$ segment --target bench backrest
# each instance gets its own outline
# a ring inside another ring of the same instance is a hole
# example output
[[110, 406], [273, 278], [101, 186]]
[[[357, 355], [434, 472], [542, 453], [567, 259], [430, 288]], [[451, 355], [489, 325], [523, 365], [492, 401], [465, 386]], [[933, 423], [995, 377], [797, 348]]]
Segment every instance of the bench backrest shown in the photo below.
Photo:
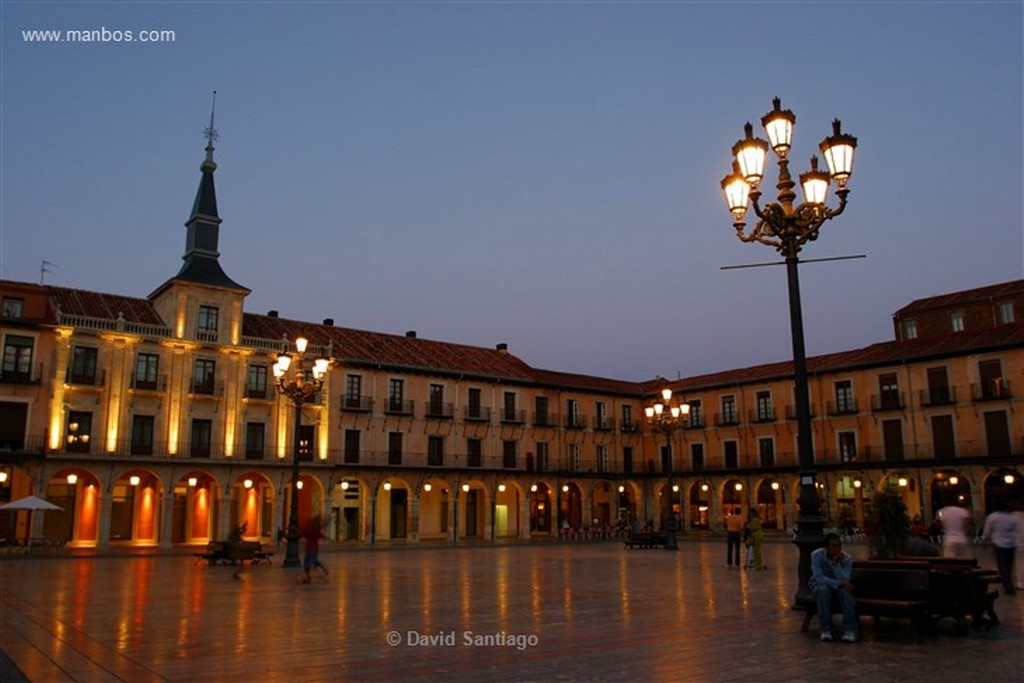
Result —
[[929, 595], [930, 570], [926, 566], [910, 568], [886, 568], [866, 567], [855, 564], [853, 570], [851, 581], [854, 587], [854, 595], [858, 598], [904, 600], [927, 599]]

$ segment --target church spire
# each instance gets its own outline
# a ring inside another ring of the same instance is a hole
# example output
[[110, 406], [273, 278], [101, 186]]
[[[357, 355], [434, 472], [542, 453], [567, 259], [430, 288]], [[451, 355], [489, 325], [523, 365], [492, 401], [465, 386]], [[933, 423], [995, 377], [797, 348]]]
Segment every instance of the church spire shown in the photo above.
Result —
[[207, 141], [205, 150], [206, 154], [200, 168], [202, 175], [190, 216], [185, 225], [187, 229], [185, 253], [182, 258], [185, 262], [175, 279], [232, 289], [249, 291], [225, 275], [218, 261], [219, 228], [222, 221], [218, 213], [214, 180], [214, 174], [218, 166], [213, 160], [214, 144], [218, 137], [214, 123], [216, 94], [214, 90], [209, 126], [203, 131]]
[[[203, 248], [192, 238], [200, 235], [193, 235], [193, 224], [201, 218], [205, 218], [207, 222], [219, 225], [220, 221], [217, 210], [216, 196], [213, 175], [216, 170], [217, 166], [213, 159], [214, 143], [219, 136], [214, 124], [216, 97], [216, 90], [213, 95], [213, 103], [211, 107], [210, 124], [203, 132], [208, 141], [205, 149], [206, 155], [200, 167], [202, 176], [190, 217], [186, 225], [189, 229], [187, 252], [194, 248]], [[208, 248], [212, 247], [213, 255], [216, 256], [217, 240], [216, 228], [214, 227], [212, 244], [204, 244]]]

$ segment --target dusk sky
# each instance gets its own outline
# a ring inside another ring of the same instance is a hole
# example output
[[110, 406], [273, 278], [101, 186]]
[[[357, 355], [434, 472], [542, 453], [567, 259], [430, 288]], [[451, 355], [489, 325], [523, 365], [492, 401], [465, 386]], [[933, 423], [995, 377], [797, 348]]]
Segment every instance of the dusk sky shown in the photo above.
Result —
[[[893, 338], [891, 314], [914, 299], [1023, 277], [1024, 52], [1022, 2], [612, 2], [22, 3], [2, 0], [0, 278], [39, 283], [41, 260], [52, 262], [45, 283], [144, 298], [179, 270], [215, 90], [221, 263], [229, 277], [253, 290], [245, 310], [364, 329], [488, 347], [500, 342], [533, 367], [629, 380], [685, 376], [791, 358], [785, 268], [722, 270], [721, 266], [779, 261], [773, 248], [738, 241], [719, 186], [745, 122], [758, 123], [776, 95], [797, 116], [791, 166], [794, 176], [805, 170], [836, 117], [859, 142], [848, 207], [802, 254], [809, 259], [865, 254], [868, 258], [806, 264], [800, 268], [808, 354], [842, 351]], [[174, 42], [31, 43], [27, 30], [173, 31]], [[764, 199], [774, 199], [775, 165], [771, 155]]]

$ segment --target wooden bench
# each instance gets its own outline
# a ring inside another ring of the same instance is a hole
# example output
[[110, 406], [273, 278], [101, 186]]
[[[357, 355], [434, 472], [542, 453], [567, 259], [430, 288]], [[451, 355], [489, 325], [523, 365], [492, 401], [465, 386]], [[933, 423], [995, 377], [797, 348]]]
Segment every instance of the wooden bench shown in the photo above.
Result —
[[205, 560], [210, 566], [218, 563], [231, 564], [243, 563], [249, 560], [253, 565], [262, 562], [271, 563], [271, 559], [274, 553], [264, 549], [261, 543], [257, 541], [220, 542], [216, 541], [208, 544], [206, 551], [199, 553], [193, 553], [196, 563]]
[[624, 546], [631, 549], [635, 546], [641, 548], [648, 548], [663, 547], [667, 545], [668, 541], [668, 534], [664, 532], [643, 532], [639, 533], [628, 533], [624, 539]]
[[[930, 588], [931, 570], [927, 561], [867, 561], [854, 561], [851, 582], [854, 587], [854, 594], [858, 616], [908, 618], [917, 629], [930, 625]], [[807, 633], [810, 621], [818, 612], [814, 593], [798, 598], [798, 604], [806, 610], [801, 630]], [[833, 612], [842, 611], [836, 603]]]

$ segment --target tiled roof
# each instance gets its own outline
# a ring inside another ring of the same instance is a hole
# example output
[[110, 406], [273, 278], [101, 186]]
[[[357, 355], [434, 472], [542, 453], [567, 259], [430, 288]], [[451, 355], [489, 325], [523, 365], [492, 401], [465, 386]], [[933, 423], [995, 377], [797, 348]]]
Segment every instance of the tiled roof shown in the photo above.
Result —
[[165, 321], [162, 320], [149, 300], [61, 287], [51, 286], [48, 287], [55, 304], [63, 314], [75, 315], [114, 320], [120, 315], [127, 321], [155, 325], [166, 325]]
[[617, 380], [578, 374], [568, 373], [537, 369], [531, 369], [532, 378], [537, 384], [567, 389], [609, 393], [639, 394], [642, 390], [641, 383]]
[[977, 288], [918, 299], [898, 310], [895, 315], [900, 317], [923, 310], [938, 309], [992, 299], [1003, 299], [1014, 296], [1024, 296], [1024, 280], [1018, 280]]
[[[938, 337], [911, 340], [882, 342], [857, 349], [810, 357], [807, 362], [809, 374], [820, 374], [865, 367], [890, 365], [910, 361], [943, 357], [1000, 348], [1024, 346], [1024, 322], [971, 332], [953, 333]], [[732, 386], [777, 380], [793, 376], [793, 361], [778, 362], [690, 377], [667, 383], [674, 389], [687, 390], [706, 389], [719, 386]], [[644, 389], [648, 392], [658, 391], [664, 383], [653, 382], [645, 383]]]
[[507, 352], [432, 340], [309, 323], [247, 313], [243, 319], [243, 335], [267, 339], [293, 339], [298, 336], [305, 336], [312, 345], [332, 346], [334, 355], [344, 362], [372, 365], [386, 365], [428, 371], [500, 378], [517, 381], [528, 381], [532, 379], [531, 370], [523, 361]]
[[[292, 339], [303, 335], [313, 344], [331, 348], [334, 356], [350, 364], [401, 368], [414, 372], [459, 375], [574, 390], [642, 396], [653, 394], [666, 384], [666, 380], [654, 379], [640, 383], [533, 368], [507, 351], [284, 319], [276, 317], [246, 313], [243, 318], [243, 336], [262, 339]], [[1024, 322], [970, 332], [963, 332], [922, 339], [883, 342], [855, 349], [808, 358], [808, 371], [811, 375], [1006, 348], [1024, 347]], [[120, 315], [128, 322], [165, 325], [149, 300], [46, 285], [55, 307], [65, 314], [113, 320]], [[781, 361], [667, 381], [668, 385], [678, 390], [689, 391], [781, 380], [793, 377], [792, 361]], [[1024, 287], [1024, 280], [984, 289], [994, 296]]]

